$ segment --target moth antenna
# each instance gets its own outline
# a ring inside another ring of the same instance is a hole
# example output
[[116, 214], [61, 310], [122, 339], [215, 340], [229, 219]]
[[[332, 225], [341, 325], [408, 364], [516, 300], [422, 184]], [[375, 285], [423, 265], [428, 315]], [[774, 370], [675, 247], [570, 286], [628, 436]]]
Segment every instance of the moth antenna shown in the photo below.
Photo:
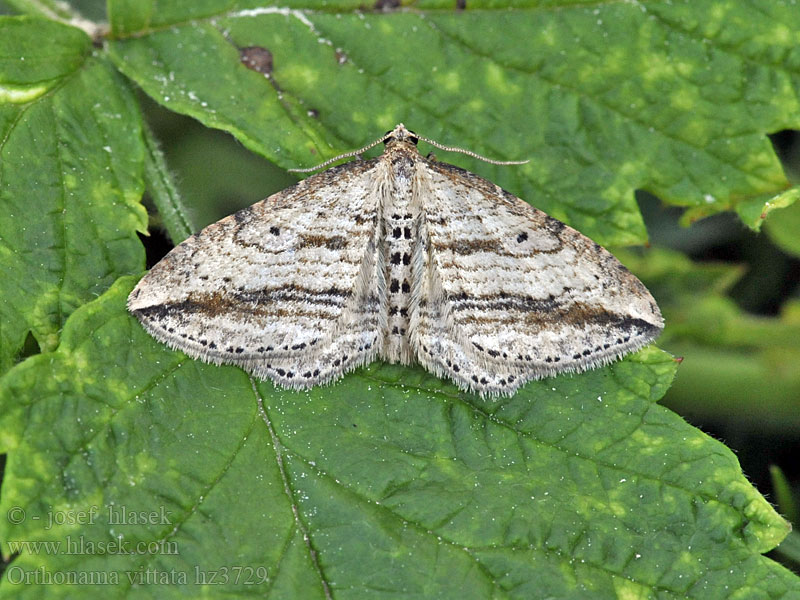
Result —
[[393, 132], [387, 132], [385, 135], [369, 144], [359, 149], [344, 153], [331, 158], [322, 163], [312, 167], [304, 168], [293, 168], [287, 170], [290, 172], [294, 172], [303, 173], [315, 171], [325, 167], [335, 162], [344, 158], [348, 158], [359, 155], [385, 141], [391, 136]]
[[[315, 166], [306, 168], [294, 168], [288, 169], [288, 172], [306, 173], [315, 171], [323, 168], [339, 160], [360, 155], [379, 144], [383, 143], [389, 138], [393, 136], [399, 128], [408, 133], [401, 123], [395, 130], [389, 132], [367, 145], [359, 149], [340, 154], [325, 161]], [[449, 152], [455, 152], [464, 154], [490, 164], [501, 165], [520, 165], [528, 163], [530, 160], [518, 161], [500, 161], [483, 156], [470, 150], [459, 147], [443, 145], [431, 139], [413, 134], [416, 139], [421, 140], [439, 149]]]
[[490, 164], [501, 165], [521, 165], [530, 162], [529, 160], [519, 161], [501, 161], [488, 158], [469, 150], [463, 148], [443, 145], [433, 140], [417, 135], [416, 137], [420, 140], [425, 142], [441, 150], [449, 152], [455, 152], [464, 154]]

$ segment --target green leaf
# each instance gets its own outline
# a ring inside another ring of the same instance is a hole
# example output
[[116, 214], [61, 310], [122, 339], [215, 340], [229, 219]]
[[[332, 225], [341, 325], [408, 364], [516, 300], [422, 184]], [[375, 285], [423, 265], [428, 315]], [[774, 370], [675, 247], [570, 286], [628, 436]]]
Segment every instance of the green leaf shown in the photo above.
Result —
[[772, 481], [773, 487], [777, 500], [777, 504], [782, 514], [791, 522], [800, 522], [800, 511], [789, 482], [781, 469], [774, 465], [770, 467], [770, 474]]
[[[752, 198], [773, 196], [789, 186], [765, 132], [800, 126], [794, 58], [800, 11], [788, 4], [758, 1], [617, 2], [588, 6], [583, 2], [468, 2], [466, 11], [454, 11], [454, 1], [429, 0], [415, 3], [413, 10], [369, 13], [353, 1], [291, 3], [284, 7], [262, 7], [263, 3], [208, 0], [201, 2], [110, 0], [110, 12], [114, 38], [108, 49], [117, 66], [154, 98], [168, 107], [235, 134], [247, 147], [287, 167], [309, 165], [372, 140], [401, 121], [427, 137], [505, 159], [531, 159], [527, 165], [513, 168], [488, 166], [457, 154], [443, 158], [482, 174], [603, 243], [640, 244], [647, 237], [633, 197], [634, 189], [646, 189], [670, 203], [702, 208], [703, 214], [734, 208]], [[270, 51], [274, 67], [268, 77], [243, 65], [239, 51], [254, 45]]]
[[800, 301], [787, 301], [778, 317], [751, 315], [740, 308], [725, 293], [742, 275], [742, 269], [735, 265], [719, 264], [696, 264], [679, 253], [662, 249], [653, 249], [643, 254], [616, 251], [621, 260], [639, 275], [658, 301], [667, 324], [659, 342], [661, 346], [683, 359], [679, 375], [669, 391], [668, 405], [688, 417], [700, 420], [710, 419], [738, 422], [745, 426], [784, 431], [800, 431], [800, 414], [797, 409], [800, 388]]
[[[613, 3], [468, 1], [467, 11], [455, 11], [453, 1], [421, 0], [404, 10], [365, 12], [363, 3], [340, 1], [272, 6], [246, 1], [110, 0], [112, 39], [96, 49], [79, 30], [37, 19], [0, 19], [0, 196], [0, 259], [5, 268], [0, 309], [0, 367], [8, 367], [31, 330], [44, 352], [12, 367], [0, 381], [0, 452], [7, 454], [0, 506], [0, 536], [5, 564], [0, 597], [244, 596], [333, 597], [791, 598], [800, 595], [799, 578], [760, 555], [784, 540], [788, 526], [746, 480], [731, 452], [658, 404], [677, 367], [671, 357], [652, 347], [604, 369], [532, 383], [512, 398], [480, 400], [421, 370], [374, 363], [332, 386], [291, 393], [251, 379], [235, 368], [200, 364], [153, 341], [123, 307], [134, 280], [117, 276], [142, 270], [143, 254], [135, 234], [146, 224], [140, 198], [143, 174], [175, 238], [191, 229], [154, 141], [143, 132], [134, 95], [116, 67], [164, 106], [234, 134], [241, 143], [286, 167], [311, 164], [374, 139], [402, 120], [424, 135], [499, 158], [532, 160], [524, 167], [493, 167], [456, 154], [439, 157], [484, 175], [604, 243], [634, 243], [646, 237], [632, 191], [642, 188], [703, 214], [733, 207], [750, 226], [758, 226], [767, 199], [783, 193], [788, 186], [764, 132], [797, 126], [796, 9], [779, 3], [718, 1]], [[712, 273], [666, 272], [674, 296], [699, 310], [675, 321], [689, 335], [741, 346], [745, 366], [748, 331], [790, 344], [795, 330], [778, 326], [726, 327], [741, 317], [713, 295], [732, 275], [724, 269]], [[257, 45], [272, 54], [260, 73], [241, 63], [241, 51]], [[75, 18], [61, 3], [14, 1], [16, 6]], [[700, 294], [677, 284], [692, 281], [705, 286]], [[60, 543], [48, 548], [22, 542]]]
[[5, 17], [0, 20], [0, 98], [6, 102], [0, 105], [0, 198], [3, 208], [0, 219], [0, 263], [4, 264], [0, 288], [0, 373], [9, 367], [31, 331], [42, 350], [54, 349], [66, 317], [77, 307], [101, 294], [119, 275], [142, 270], [144, 254], [135, 232], [146, 229], [146, 214], [139, 202], [142, 190], [142, 149], [139, 114], [128, 86], [101, 55], [93, 54], [88, 38], [78, 30], [41, 19]]
[[[761, 225], [765, 222], [769, 214], [774, 210], [783, 209], [796, 203], [800, 195], [800, 188], [792, 188], [765, 199], [755, 198], [737, 204], [736, 210], [742, 221], [756, 231], [760, 230]], [[782, 210], [781, 215], [785, 214]], [[782, 219], [773, 219], [777, 221]]]
[[20, 13], [46, 17], [49, 19], [65, 21], [76, 16], [76, 11], [72, 6], [59, 0], [3, 0], [3, 3], [13, 8]]
[[[800, 202], [795, 202], [783, 211], [780, 211], [779, 218], [767, 220], [766, 232], [774, 243], [786, 252], [796, 257], [800, 257]], [[790, 190], [800, 197], [800, 188], [794, 188]]]
[[91, 41], [82, 31], [47, 20], [23, 17], [18, 18], [0, 17], [0, 26], [2, 33], [0, 37], [0, 102], [14, 104], [27, 103], [39, 97], [78, 69], [86, 59], [91, 49]]
[[148, 190], [157, 208], [172, 241], [176, 244], [187, 238], [194, 232], [199, 230], [188, 214], [175, 184], [167, 168], [165, 159], [157, 141], [146, 126], [143, 131], [146, 150], [145, 163], [145, 174]]
[[[789, 597], [800, 592], [800, 580], [759, 554], [777, 545], [789, 528], [747, 481], [730, 450], [655, 403], [669, 385], [677, 366], [669, 356], [652, 347], [604, 369], [531, 383], [512, 398], [484, 399], [469, 395], [424, 372], [376, 363], [335, 385], [304, 392], [279, 391], [267, 383], [253, 383], [241, 370], [196, 362], [153, 341], [123, 307], [134, 280], [127, 277], [69, 318], [58, 350], [25, 360], [8, 374], [0, 398], [0, 451], [9, 453], [0, 512], [22, 507], [28, 517], [18, 524], [0, 519], [0, 536], [6, 556], [18, 540], [93, 543], [152, 544], [149, 554], [37, 552], [24, 549], [7, 570], [0, 591], [17, 597], [116, 597], [131, 594], [130, 580], [150, 571], [174, 578], [170, 593], [196, 596], [196, 575], [236, 567], [268, 574], [269, 580], [249, 586], [231, 579], [213, 593], [274, 595], [280, 597], [397, 597], [651, 597], [724, 598], [735, 588], [742, 597]], [[118, 579], [118, 586], [23, 586], [13, 583], [26, 572], [71, 573], [78, 579], [99, 572]], [[82, 522], [46, 528], [49, 514]], [[167, 598], [168, 588], [143, 584], [135, 589]], [[121, 514], [155, 513], [135, 523]]]
[[796, 566], [800, 566], [800, 533], [793, 530], [789, 534], [780, 545], [776, 548], [775, 552], [781, 555], [785, 560], [790, 561]]

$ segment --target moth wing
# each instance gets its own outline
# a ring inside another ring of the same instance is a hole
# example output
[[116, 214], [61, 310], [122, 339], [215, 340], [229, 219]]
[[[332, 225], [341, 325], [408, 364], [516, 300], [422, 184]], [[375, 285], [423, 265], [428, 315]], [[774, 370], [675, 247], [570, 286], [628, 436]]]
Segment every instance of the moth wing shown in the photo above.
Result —
[[460, 386], [486, 394], [510, 394], [527, 381], [566, 371], [581, 371], [610, 362], [651, 342], [663, 329], [663, 320], [655, 301], [643, 284], [606, 250], [583, 235], [482, 178], [449, 164], [423, 161], [420, 179], [427, 187], [420, 236], [420, 261], [426, 264], [421, 282], [420, 303], [412, 329], [418, 357], [429, 370], [452, 377]]
[[380, 307], [376, 242], [377, 202], [373, 173], [376, 160], [352, 162], [320, 173], [211, 225], [179, 244], [146, 274], [129, 296], [128, 308], [155, 338], [196, 358], [210, 362], [236, 364], [262, 378], [268, 377], [287, 387], [306, 387], [334, 379], [345, 371], [371, 360], [376, 355]]

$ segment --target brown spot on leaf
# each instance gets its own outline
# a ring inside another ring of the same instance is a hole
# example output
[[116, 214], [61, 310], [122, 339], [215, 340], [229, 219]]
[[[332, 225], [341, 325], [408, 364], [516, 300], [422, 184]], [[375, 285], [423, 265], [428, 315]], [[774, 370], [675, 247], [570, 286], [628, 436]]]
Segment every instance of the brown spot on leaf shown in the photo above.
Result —
[[263, 74], [270, 78], [273, 68], [273, 55], [268, 49], [258, 46], [251, 46], [240, 49], [240, 61], [248, 68]]

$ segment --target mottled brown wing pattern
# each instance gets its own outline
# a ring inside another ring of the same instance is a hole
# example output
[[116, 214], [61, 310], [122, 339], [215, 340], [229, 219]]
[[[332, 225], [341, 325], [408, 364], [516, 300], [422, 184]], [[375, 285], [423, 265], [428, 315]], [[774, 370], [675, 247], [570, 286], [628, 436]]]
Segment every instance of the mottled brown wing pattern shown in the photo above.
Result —
[[377, 160], [349, 163], [321, 173], [211, 225], [179, 245], [142, 279], [129, 298], [129, 307], [154, 337], [194, 357], [214, 363], [231, 363], [290, 387], [304, 387], [333, 379], [345, 371], [371, 360], [375, 355], [382, 301], [378, 284], [376, 237], [378, 209], [373, 175]]
[[418, 358], [429, 370], [449, 376], [463, 387], [487, 394], [510, 394], [524, 382], [565, 371], [581, 371], [610, 362], [651, 342], [662, 331], [663, 319], [649, 292], [615, 257], [583, 235], [474, 174], [453, 166], [419, 159], [420, 180], [428, 191], [418, 236], [424, 246], [419, 252], [426, 262], [415, 334]]

